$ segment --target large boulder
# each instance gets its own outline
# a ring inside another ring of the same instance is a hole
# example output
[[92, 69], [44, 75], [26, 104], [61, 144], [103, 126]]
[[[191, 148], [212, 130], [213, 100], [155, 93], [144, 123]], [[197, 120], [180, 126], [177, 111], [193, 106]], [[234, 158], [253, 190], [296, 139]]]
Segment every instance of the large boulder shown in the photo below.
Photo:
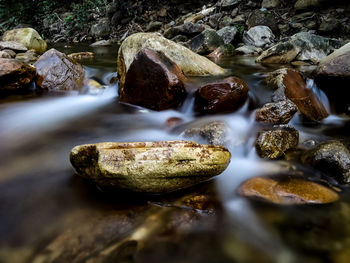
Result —
[[229, 77], [222, 80], [204, 85], [197, 90], [195, 94], [194, 111], [201, 113], [218, 113], [231, 112], [236, 110], [242, 106], [247, 99], [249, 90], [247, 84], [242, 80], [236, 77]]
[[271, 159], [275, 159], [283, 157], [288, 150], [294, 149], [298, 145], [299, 139], [299, 134], [297, 130], [289, 126], [282, 125], [278, 126], [271, 130], [264, 130], [258, 133], [257, 138], [255, 143], [255, 147], [259, 156], [263, 158]]
[[37, 52], [39, 53], [43, 53], [46, 51], [47, 47], [46, 41], [44, 41], [36, 30], [31, 28], [17, 28], [19, 29], [15, 29], [8, 31], [5, 32], [2, 38], [3, 41], [12, 41], [20, 43], [28, 49], [33, 49]]
[[257, 62], [268, 63], [278, 63], [282, 64], [286, 63], [290, 63], [293, 61], [304, 61], [312, 63], [317, 64], [324, 58], [329, 54], [336, 49], [340, 47], [340, 42], [336, 40], [316, 35], [306, 32], [301, 32], [294, 35], [288, 39], [285, 39], [263, 52], [257, 59]]
[[37, 71], [37, 85], [45, 89], [52, 90], [62, 90], [66, 91], [75, 90], [79, 90], [83, 87], [84, 81], [85, 72], [83, 67], [79, 64], [70, 59], [68, 56], [54, 49], [50, 49], [50, 50], [44, 53], [34, 65]]
[[340, 182], [350, 184], [350, 152], [348, 148], [342, 143], [338, 141], [329, 141], [320, 144], [313, 148], [303, 154], [302, 158], [302, 162], [310, 165], [320, 170], [329, 174], [329, 176], [334, 178]]
[[238, 190], [239, 194], [248, 198], [266, 201], [273, 203], [283, 205], [308, 204], [318, 204], [331, 203], [337, 201], [339, 198], [338, 194], [329, 188], [314, 182], [308, 181], [304, 179], [290, 177], [277, 179], [276, 178], [262, 177], [255, 177], [249, 179], [241, 184]]
[[348, 43], [325, 58], [321, 61], [319, 65], [315, 71], [315, 80], [318, 86], [325, 91], [331, 101], [335, 107], [337, 111], [342, 112], [350, 112], [350, 102], [347, 96], [343, 96], [348, 93], [348, 84], [350, 80], [350, 43]]
[[275, 89], [273, 98], [274, 102], [283, 101], [287, 99], [291, 100], [297, 107], [300, 112], [309, 119], [315, 121], [321, 121], [329, 115], [326, 109], [322, 103], [313, 92], [312, 90], [308, 88], [306, 83], [304, 79], [301, 74], [297, 71], [292, 69], [287, 68], [283, 68], [273, 72], [268, 75], [266, 79], [267, 84], [270, 88]]
[[14, 59], [0, 58], [0, 92], [24, 91], [28, 89], [29, 84], [31, 83], [35, 76], [36, 72], [35, 68], [25, 63]]
[[221, 75], [225, 73], [225, 70], [206, 58], [196, 54], [185, 47], [167, 39], [156, 33], [136, 33], [125, 39], [121, 45], [118, 52], [117, 68], [119, 79], [119, 88], [124, 86], [126, 74], [137, 53], [144, 48], [149, 48], [154, 50], [163, 52], [166, 56], [179, 66], [186, 76], [198, 76]]
[[270, 28], [266, 26], [256, 26], [251, 28], [246, 32], [244, 33], [243, 37], [243, 41], [246, 45], [250, 46], [249, 45], [262, 48], [269, 47], [274, 41], [275, 37]]
[[120, 100], [123, 102], [134, 104], [155, 110], [163, 110], [177, 107], [182, 103], [186, 96], [186, 92], [184, 82], [186, 78], [179, 66], [164, 55], [164, 53], [146, 48], [140, 51], [135, 57], [126, 75], [125, 84], [124, 86], [119, 88], [119, 92]]
[[229, 163], [231, 155], [227, 149], [221, 146], [203, 145], [188, 141], [164, 141], [162, 142], [104, 143], [82, 145], [74, 147], [70, 154], [70, 160], [79, 175], [94, 180], [98, 185], [112, 187], [139, 192], [158, 193], [164, 193], [177, 190], [194, 185], [209, 179], [225, 170]]
[[201, 33], [190, 40], [188, 43], [189, 46], [192, 51], [199, 54], [208, 54], [210, 53], [220, 46], [224, 44], [224, 42], [222, 38], [217, 34], [215, 30], [210, 29], [206, 29]]

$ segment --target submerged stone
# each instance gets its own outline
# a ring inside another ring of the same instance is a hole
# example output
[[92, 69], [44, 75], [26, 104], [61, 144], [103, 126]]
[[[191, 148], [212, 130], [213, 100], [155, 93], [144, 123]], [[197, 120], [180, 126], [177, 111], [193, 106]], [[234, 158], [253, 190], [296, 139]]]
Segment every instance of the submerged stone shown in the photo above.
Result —
[[263, 200], [266, 201], [277, 204], [285, 205], [304, 204], [321, 204], [336, 202], [339, 198], [338, 194], [332, 190], [320, 184], [302, 179], [296, 178], [286, 178], [276, 179], [265, 177], [256, 177], [246, 180], [238, 189], [239, 194], [245, 197]]
[[225, 147], [209, 145], [203, 145], [188, 141], [163, 141], [159, 142], [107, 143], [90, 144], [77, 146], [73, 148], [70, 154], [70, 161], [80, 176], [91, 179], [99, 185], [112, 187], [139, 192], [156, 193], [165, 193], [177, 190], [191, 186], [207, 180], [223, 172], [229, 164], [231, 155]]
[[227, 135], [229, 128], [227, 124], [225, 122], [221, 121], [211, 121], [213, 122], [206, 123], [202, 125], [188, 128], [183, 132], [183, 136], [187, 138], [193, 138], [198, 136], [199, 137], [207, 141], [209, 144], [214, 145], [225, 145], [227, 141], [228, 140]]

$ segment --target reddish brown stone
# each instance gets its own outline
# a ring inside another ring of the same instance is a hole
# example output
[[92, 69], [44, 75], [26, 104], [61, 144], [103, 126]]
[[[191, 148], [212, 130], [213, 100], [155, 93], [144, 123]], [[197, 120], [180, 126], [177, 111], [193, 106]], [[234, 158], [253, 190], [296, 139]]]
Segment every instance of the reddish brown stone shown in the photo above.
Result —
[[248, 95], [248, 87], [245, 82], [240, 79], [236, 77], [229, 77], [220, 81], [208, 84], [200, 88], [195, 94], [195, 111], [202, 113], [216, 113], [231, 112], [236, 110], [242, 106], [246, 100]]
[[0, 91], [19, 91], [26, 90], [31, 82], [35, 76], [35, 72], [36, 72], [35, 68], [23, 62], [14, 59], [10, 59], [0, 58]]
[[275, 94], [274, 100], [277, 101], [285, 100], [287, 98], [294, 102], [300, 112], [308, 118], [314, 121], [320, 121], [329, 116], [327, 111], [322, 103], [316, 96], [311, 89], [307, 88], [307, 84], [302, 76], [298, 71], [291, 69], [282, 69], [272, 73], [267, 79], [268, 84], [273, 87], [278, 88]]
[[339, 198], [338, 194], [332, 190], [320, 184], [302, 179], [296, 178], [284, 178], [276, 179], [264, 177], [256, 177], [247, 180], [239, 187], [238, 191], [240, 195], [250, 198], [261, 199], [270, 202], [283, 205], [302, 204], [312, 203], [313, 204], [321, 204], [334, 202], [338, 200]]
[[180, 124], [184, 122], [184, 120], [178, 117], [172, 117], [168, 119], [167, 119], [165, 124], [167, 128], [171, 129]]
[[50, 49], [50, 50], [44, 53], [34, 65], [36, 67], [38, 76], [37, 81], [37, 85], [45, 89], [52, 90], [78, 90], [82, 88], [84, 83], [84, 77], [85, 73], [83, 67], [79, 64], [73, 61], [66, 55], [54, 49]]
[[137, 105], [155, 110], [163, 110], [171, 108], [177, 108], [183, 101], [186, 95], [186, 92], [184, 82], [186, 78], [179, 66], [172, 61], [161, 52], [145, 48], [136, 55], [126, 75], [125, 85], [119, 87], [119, 91], [120, 101]]

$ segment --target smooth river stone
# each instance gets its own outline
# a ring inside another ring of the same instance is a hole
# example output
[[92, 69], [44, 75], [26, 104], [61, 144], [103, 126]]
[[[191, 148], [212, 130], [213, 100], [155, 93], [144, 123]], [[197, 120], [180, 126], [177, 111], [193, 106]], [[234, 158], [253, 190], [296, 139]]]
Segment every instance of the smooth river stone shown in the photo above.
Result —
[[266, 177], [256, 177], [247, 180], [239, 187], [238, 191], [240, 195], [251, 198], [260, 199], [277, 204], [287, 205], [298, 204], [305, 204], [309, 203], [320, 204], [329, 203], [337, 201], [339, 198], [338, 194], [332, 190], [320, 184], [302, 179], [296, 178], [284, 178], [280, 180]]
[[209, 145], [204, 145], [189, 141], [161, 141], [159, 142], [141, 142], [123, 143], [111, 142], [81, 145], [73, 148], [70, 154], [70, 161], [80, 176], [94, 180], [99, 185], [104, 186], [108, 186], [131, 191], [151, 193], [164, 193], [174, 191], [194, 185], [209, 179], [223, 172], [227, 167], [230, 161], [231, 154], [225, 147]]

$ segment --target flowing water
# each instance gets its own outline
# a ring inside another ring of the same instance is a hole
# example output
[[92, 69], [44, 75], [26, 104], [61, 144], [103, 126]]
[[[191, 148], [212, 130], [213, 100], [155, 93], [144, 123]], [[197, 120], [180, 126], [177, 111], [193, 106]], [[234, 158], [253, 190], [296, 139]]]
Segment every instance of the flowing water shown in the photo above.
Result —
[[[275, 69], [255, 64], [253, 57], [234, 57], [220, 62], [222, 66], [247, 82], [250, 89], [250, 102], [237, 112], [229, 114], [199, 117], [193, 114], [193, 97], [189, 96], [180, 109], [157, 112], [134, 106], [119, 104], [117, 96], [117, 85], [111, 85], [97, 94], [60, 93], [10, 98], [0, 103], [0, 169], [0, 262], [225, 262], [346, 262], [350, 251], [350, 207], [348, 190], [343, 187], [340, 201], [329, 205], [286, 206], [272, 205], [239, 197], [235, 191], [241, 182], [253, 176], [266, 175], [277, 175], [292, 171], [301, 173], [315, 180], [322, 180], [325, 176], [316, 171], [292, 162], [278, 161], [264, 161], [257, 157], [253, 145], [259, 126], [253, 120], [255, 108], [267, 102], [271, 92], [261, 83], [266, 73]], [[175, 193], [162, 196], [149, 196], [106, 191], [75, 176], [69, 161], [69, 152], [74, 145], [108, 141], [147, 141], [184, 139], [183, 132], [186, 127], [194, 127], [212, 120], [222, 120], [229, 126], [229, 133], [227, 146], [232, 154], [231, 163], [226, 171], [209, 182]], [[349, 139], [350, 122], [347, 117], [332, 115], [319, 125], [308, 123], [297, 115], [290, 123], [300, 131], [300, 142], [321, 141], [332, 138]], [[83, 62], [89, 76], [106, 84], [115, 71], [117, 47], [94, 48], [95, 60]], [[331, 111], [327, 97], [320, 91], [310, 78], [308, 85]], [[179, 117], [185, 122], [174, 129], [169, 129], [166, 125], [167, 120], [173, 117]], [[88, 51], [93, 48], [82, 46], [65, 47], [58, 46], [63, 52]], [[213, 79], [193, 79], [204, 82]]]

